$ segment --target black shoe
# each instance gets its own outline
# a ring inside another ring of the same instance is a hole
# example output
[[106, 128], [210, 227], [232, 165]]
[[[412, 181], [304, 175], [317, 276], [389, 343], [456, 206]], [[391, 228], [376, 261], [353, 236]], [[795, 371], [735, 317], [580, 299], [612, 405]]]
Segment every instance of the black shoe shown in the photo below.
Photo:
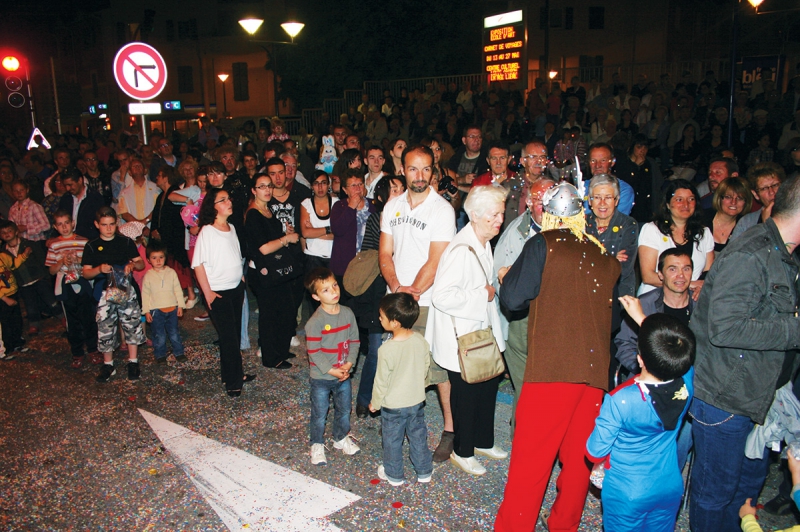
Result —
[[156, 359], [156, 363], [162, 365], [160, 364], [165, 364], [167, 361], [166, 355], [165, 357], [157, 358]]
[[99, 383], [107, 383], [110, 379], [110, 378], [116, 374], [116, 370], [114, 366], [110, 364], [103, 364], [100, 373], [95, 380]]
[[275, 366], [273, 366], [273, 369], [276, 369], [283, 370], [292, 368], [293, 366], [292, 364], [284, 360]]
[[178, 363], [184, 363], [188, 360], [186, 356], [184, 355], [177, 355], [176, 354], [175, 359]]
[[433, 455], [433, 462], [443, 462], [449, 459], [450, 455], [453, 451], [454, 439], [454, 432], [443, 431], [440, 441]]
[[138, 362], [130, 362], [127, 364], [128, 376], [128, 380], [138, 380], [140, 376], [140, 370]]
[[243, 377], [243, 383], [251, 382], [252, 381], [256, 379], [256, 375], [254, 374], [245, 374]]
[[296, 358], [297, 355], [293, 353], [289, 352], [288, 354], [287, 352], [286, 358], [287, 360], [290, 359]]
[[227, 395], [232, 398], [240, 397], [241, 395], [241, 390], [227, 390]]
[[780, 494], [764, 504], [764, 510], [772, 515], [783, 516], [790, 515], [793, 510], [794, 503], [792, 499], [785, 496], [785, 495]]
[[363, 419], [368, 417], [369, 415], [369, 411], [368, 407], [358, 404], [356, 408], [356, 414], [358, 418]]

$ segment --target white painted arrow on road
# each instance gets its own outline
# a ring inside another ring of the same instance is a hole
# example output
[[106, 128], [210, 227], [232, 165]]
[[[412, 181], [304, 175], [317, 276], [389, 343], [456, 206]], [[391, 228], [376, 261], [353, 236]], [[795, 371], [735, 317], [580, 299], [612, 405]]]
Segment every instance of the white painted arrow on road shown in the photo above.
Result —
[[232, 531], [249, 530], [300, 532], [320, 531], [331, 532], [340, 531], [325, 517], [360, 499], [357, 495], [264, 460], [237, 448], [222, 444], [139, 408], [141, 414], [169, 452], [214, 509], [226, 526]]

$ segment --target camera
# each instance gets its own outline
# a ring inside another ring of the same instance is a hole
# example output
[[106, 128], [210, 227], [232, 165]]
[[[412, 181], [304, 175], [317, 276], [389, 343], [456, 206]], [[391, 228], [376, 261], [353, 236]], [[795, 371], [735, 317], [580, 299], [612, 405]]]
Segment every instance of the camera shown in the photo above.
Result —
[[449, 201], [458, 194], [459, 191], [457, 186], [456, 186], [452, 177], [445, 175], [440, 179], [438, 187], [438, 192], [444, 192], [443, 197]]

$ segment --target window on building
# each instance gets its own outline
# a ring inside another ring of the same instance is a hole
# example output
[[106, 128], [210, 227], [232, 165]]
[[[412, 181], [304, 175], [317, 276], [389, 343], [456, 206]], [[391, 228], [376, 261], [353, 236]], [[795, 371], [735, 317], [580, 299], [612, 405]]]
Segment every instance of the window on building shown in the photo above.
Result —
[[178, 66], [177, 70], [178, 80], [178, 92], [181, 94], [189, 94], [194, 92], [193, 83], [193, 68], [190, 66]]
[[588, 29], [604, 29], [604, 22], [605, 8], [603, 7], [593, 6], [589, 8], [589, 20]]
[[549, 22], [550, 28], [560, 28], [562, 25], [562, 13], [561, 9], [551, 9], [549, 16]]
[[178, 40], [198, 40], [197, 23], [197, 19], [190, 19], [185, 21], [178, 21]]
[[548, 21], [548, 12], [546, 8], [540, 8], [539, 23], [540, 21], [539, 27], [540, 31], [546, 29]]
[[166, 38], [168, 42], [173, 42], [175, 39], [175, 27], [174, 20], [166, 20]]
[[248, 71], [247, 62], [238, 62], [232, 64], [234, 101], [245, 101], [249, 100], [249, 92]]
[[574, 8], [570, 7], [566, 7], [564, 10], [564, 29], [568, 30], [572, 30], [574, 25]]

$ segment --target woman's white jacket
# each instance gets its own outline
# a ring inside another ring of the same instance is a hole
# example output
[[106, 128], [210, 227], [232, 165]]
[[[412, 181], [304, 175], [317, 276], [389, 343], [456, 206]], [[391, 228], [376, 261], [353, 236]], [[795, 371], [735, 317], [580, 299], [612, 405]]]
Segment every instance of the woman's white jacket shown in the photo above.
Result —
[[[493, 281], [493, 259], [489, 243], [482, 247], [474, 231], [473, 226], [470, 222], [457, 234], [442, 254], [432, 289], [432, 300], [427, 322], [425, 338], [429, 342], [435, 362], [443, 368], [455, 372], [460, 372], [458, 356], [458, 346], [451, 316], [455, 318], [456, 326], [459, 336], [491, 326], [500, 350], [505, 351], [496, 297], [492, 302], [488, 302], [487, 273], [490, 286]], [[473, 248], [478, 258], [470, 251], [469, 246]]]

